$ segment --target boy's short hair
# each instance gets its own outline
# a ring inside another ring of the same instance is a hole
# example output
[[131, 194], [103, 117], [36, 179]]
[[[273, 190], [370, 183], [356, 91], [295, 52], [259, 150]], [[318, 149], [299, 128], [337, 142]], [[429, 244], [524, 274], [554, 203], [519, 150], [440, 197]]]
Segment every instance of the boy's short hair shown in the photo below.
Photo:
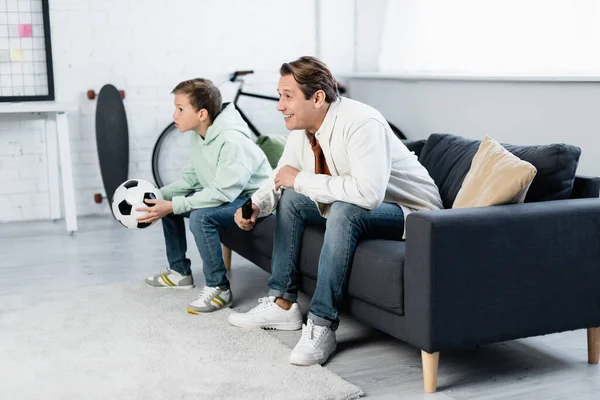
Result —
[[202, 78], [195, 78], [190, 80], [182, 81], [173, 89], [172, 94], [183, 94], [188, 96], [190, 104], [198, 111], [202, 109], [206, 109], [211, 120], [214, 121], [220, 112], [222, 107], [222, 99], [220, 91], [210, 80]]
[[318, 90], [324, 90], [326, 97], [325, 102], [331, 103], [338, 99], [339, 95], [337, 86], [337, 82], [333, 75], [325, 63], [314, 57], [310, 56], [303, 56], [296, 60], [288, 63], [283, 63], [280, 68], [280, 75], [283, 76], [291, 74], [299, 84], [302, 91], [308, 101]]

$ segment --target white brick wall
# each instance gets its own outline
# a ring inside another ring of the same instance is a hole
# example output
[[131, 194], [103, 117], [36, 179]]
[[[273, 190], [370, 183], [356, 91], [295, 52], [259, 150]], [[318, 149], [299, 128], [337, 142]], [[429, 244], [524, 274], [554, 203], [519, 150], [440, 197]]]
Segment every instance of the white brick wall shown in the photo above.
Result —
[[[171, 120], [172, 106], [171, 89], [181, 80], [199, 76], [211, 78], [217, 83], [224, 82], [229, 72], [239, 69], [254, 69], [258, 73], [249, 79], [246, 88], [250, 91], [276, 93], [277, 69], [281, 63], [315, 51], [315, 2], [303, 0], [181, 0], [169, 3], [162, 0], [55, 0], [49, 2], [56, 92], [57, 100], [78, 103], [79, 113], [69, 116], [77, 214], [109, 213], [108, 204], [96, 205], [92, 195], [103, 190], [98, 164], [95, 137], [95, 101], [88, 101], [85, 96], [88, 89], [99, 91], [104, 84], [111, 83], [128, 93], [125, 101], [130, 135], [130, 159], [129, 176], [151, 179], [150, 155], [156, 138]], [[44, 123], [40, 116], [17, 116], [0, 115], [0, 222], [50, 218]], [[275, 103], [252, 100], [241, 103], [250, 118], [266, 133], [285, 133], [284, 126], [275, 110]]]

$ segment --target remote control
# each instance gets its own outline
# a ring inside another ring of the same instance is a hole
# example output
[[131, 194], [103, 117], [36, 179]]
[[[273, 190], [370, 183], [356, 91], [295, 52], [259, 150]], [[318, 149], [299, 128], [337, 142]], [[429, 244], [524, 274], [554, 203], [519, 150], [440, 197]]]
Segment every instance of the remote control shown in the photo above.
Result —
[[242, 207], [242, 217], [245, 219], [250, 219], [252, 215], [252, 201], [250, 197], [244, 204]]

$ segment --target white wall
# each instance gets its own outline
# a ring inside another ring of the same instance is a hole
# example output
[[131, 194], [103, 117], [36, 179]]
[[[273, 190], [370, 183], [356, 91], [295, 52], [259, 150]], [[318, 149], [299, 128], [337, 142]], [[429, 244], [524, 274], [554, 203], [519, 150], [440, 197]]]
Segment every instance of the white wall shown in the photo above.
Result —
[[371, 72], [379, 70], [379, 62], [381, 51], [382, 40], [384, 32], [384, 23], [388, 0], [356, 0], [356, 5], [357, 15], [355, 27], [355, 67], [354, 72]]
[[487, 134], [502, 142], [518, 144], [542, 144], [562, 142], [579, 146], [582, 150], [578, 173], [600, 176], [600, 86], [600, 82], [523, 82], [445, 80], [379, 79], [353, 78], [349, 80], [349, 89], [352, 97], [378, 108], [386, 118], [395, 124], [410, 138], [425, 138], [432, 133], [451, 133], [480, 140]]
[[377, 71], [381, 49], [381, 42], [388, 0], [318, 0], [319, 10], [318, 16], [320, 41], [319, 46], [319, 55], [336, 74], [342, 74], [356, 72], [370, 72]]
[[318, 50], [318, 57], [325, 61], [330, 69], [338, 73], [346, 73], [354, 71], [354, 38], [355, 14], [354, 1], [344, 0], [318, 0], [319, 12], [318, 11], [319, 34], [320, 40]]
[[[228, 73], [237, 69], [254, 69], [258, 73], [249, 80], [248, 89], [275, 94], [279, 64], [315, 52], [315, 2], [298, 0], [181, 0], [174, 2], [159, 0], [54, 0], [49, 3], [57, 101], [74, 102], [79, 105], [79, 114], [70, 116], [72, 150], [78, 215], [109, 213], [107, 204], [96, 205], [93, 201], [93, 193], [103, 192], [97, 157], [94, 126], [95, 102], [85, 99], [87, 89], [98, 90], [108, 82], [127, 92], [125, 101], [130, 137], [130, 161], [129, 176], [151, 179], [150, 156], [155, 140], [164, 127], [171, 121], [172, 105], [171, 89], [181, 80], [199, 76], [211, 78], [217, 83], [224, 81]], [[0, 221], [49, 219], [49, 209], [44, 124], [39, 117], [0, 115]], [[279, 117], [273, 122], [274, 102], [257, 105], [244, 103], [249, 113], [267, 134], [285, 128]]]
[[[93, 204], [92, 194], [103, 191], [97, 157], [94, 126], [95, 102], [85, 99], [87, 89], [98, 90], [107, 82], [127, 91], [125, 102], [130, 134], [130, 176], [151, 179], [150, 156], [156, 137], [170, 121], [172, 110], [170, 90], [181, 80], [203, 75], [220, 84], [232, 70], [252, 68], [258, 73], [249, 79], [248, 90], [275, 94], [278, 65], [302, 55], [318, 53], [340, 79], [345, 73], [377, 71], [386, 0], [252, 0], [183, 0], [168, 4], [162, 0], [52, 0], [50, 14], [57, 100], [78, 103], [80, 112], [70, 118], [78, 215], [109, 213], [107, 204]], [[392, 80], [352, 78], [350, 82], [350, 95], [378, 108], [412, 138], [425, 137], [433, 132], [449, 132], [475, 138], [489, 134], [504, 142], [523, 143], [569, 142], [583, 148], [579, 173], [600, 175], [600, 117], [595, 116], [600, 104], [600, 83], [504, 82], [429, 80]], [[49, 219], [49, 208], [44, 123], [39, 117], [0, 115], [0, 221]], [[264, 133], [286, 132], [273, 102], [245, 101], [242, 105]], [[316, 31], [322, 36], [317, 46]]]
[[[376, 107], [410, 138], [425, 138], [432, 133], [451, 133], [481, 140], [486, 133], [503, 142], [519, 144], [541, 144], [557, 142], [565, 142], [581, 147], [582, 151], [578, 174], [600, 175], [600, 82], [570, 82], [548, 81], [544, 82], [475, 80], [383, 78], [378, 63], [381, 53], [381, 39], [386, 18], [386, 7], [389, 0], [355, 0], [357, 12], [355, 47], [356, 60], [355, 77], [343, 77], [349, 88], [351, 97]], [[412, 42], [405, 34], [416, 30], [399, 24], [392, 26], [393, 37], [388, 40]], [[404, 7], [407, 13], [414, 13], [415, 2], [394, 0], [397, 7]], [[364, 78], [369, 75], [380, 76], [376, 78]]]

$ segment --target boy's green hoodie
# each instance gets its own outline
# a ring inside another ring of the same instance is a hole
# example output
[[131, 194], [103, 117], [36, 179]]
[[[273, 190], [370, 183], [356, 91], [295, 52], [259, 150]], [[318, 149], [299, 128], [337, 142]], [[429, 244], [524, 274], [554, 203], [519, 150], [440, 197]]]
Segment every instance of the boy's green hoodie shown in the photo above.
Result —
[[160, 189], [165, 199], [172, 201], [174, 214], [179, 214], [200, 208], [215, 207], [234, 200], [241, 195], [251, 196], [272, 173], [271, 167], [264, 153], [250, 138], [250, 132], [248, 126], [239, 113], [232, 102], [220, 113], [207, 131], [205, 139], [195, 132], [190, 132], [190, 155], [188, 164], [183, 170], [180, 179]]

